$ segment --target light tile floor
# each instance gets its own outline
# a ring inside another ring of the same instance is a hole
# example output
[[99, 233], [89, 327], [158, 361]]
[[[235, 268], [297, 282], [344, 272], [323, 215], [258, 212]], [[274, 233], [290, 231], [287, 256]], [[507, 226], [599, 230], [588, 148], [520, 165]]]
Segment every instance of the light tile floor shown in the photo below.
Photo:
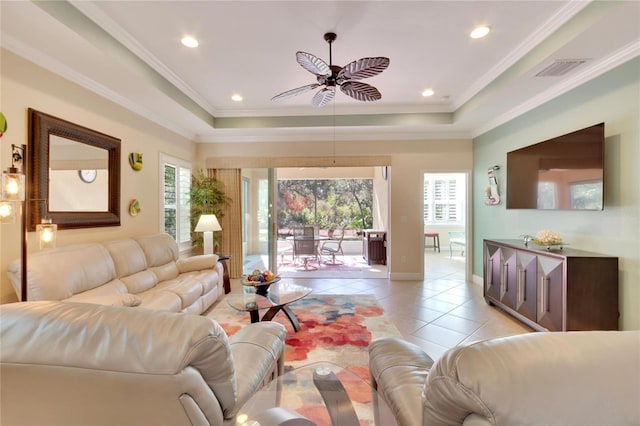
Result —
[[[297, 284], [309, 286], [318, 294], [374, 294], [385, 311], [393, 321], [405, 339], [414, 343], [421, 347], [435, 360], [451, 347], [478, 340], [531, 332], [531, 328], [514, 319], [499, 309], [489, 306], [484, 300], [481, 286], [464, 280], [464, 264], [461, 258], [450, 259], [447, 253], [435, 253], [427, 251], [425, 255], [426, 275], [423, 281], [397, 281], [375, 278], [293, 278]], [[234, 291], [239, 291], [240, 280], [233, 280]]]

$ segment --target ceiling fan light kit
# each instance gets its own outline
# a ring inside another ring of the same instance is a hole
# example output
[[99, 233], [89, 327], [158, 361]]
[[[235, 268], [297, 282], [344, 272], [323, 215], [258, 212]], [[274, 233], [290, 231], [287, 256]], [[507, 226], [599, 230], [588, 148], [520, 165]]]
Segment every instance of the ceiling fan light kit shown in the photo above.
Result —
[[321, 86], [325, 86], [313, 96], [311, 103], [314, 107], [321, 107], [327, 104], [334, 98], [337, 85], [344, 94], [360, 101], [378, 101], [382, 96], [375, 87], [357, 80], [371, 77], [381, 73], [389, 66], [389, 58], [383, 57], [368, 57], [359, 59], [341, 67], [332, 64], [332, 44], [338, 36], [334, 33], [329, 32], [324, 34], [324, 38], [329, 45], [329, 64], [312, 54], [300, 51], [296, 53], [296, 60], [302, 67], [316, 76], [317, 82], [286, 91], [275, 96], [270, 100], [275, 101], [298, 95], [315, 89]]

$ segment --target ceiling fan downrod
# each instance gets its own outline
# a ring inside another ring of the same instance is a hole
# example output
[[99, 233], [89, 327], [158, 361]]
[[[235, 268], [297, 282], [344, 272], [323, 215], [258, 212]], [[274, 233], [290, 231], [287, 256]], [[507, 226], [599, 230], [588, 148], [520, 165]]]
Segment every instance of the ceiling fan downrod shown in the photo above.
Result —
[[332, 56], [332, 44], [337, 38], [337, 33], [329, 32], [324, 34], [324, 39], [329, 45], [329, 67], [331, 71], [331, 75], [326, 78], [326, 82], [327, 86], [334, 87], [336, 86], [338, 73], [342, 70], [342, 67], [333, 65]]
[[332, 63], [332, 43], [336, 40], [337, 36], [334, 32], [329, 32], [324, 34], [324, 39], [329, 45], [329, 64], [331, 67]]

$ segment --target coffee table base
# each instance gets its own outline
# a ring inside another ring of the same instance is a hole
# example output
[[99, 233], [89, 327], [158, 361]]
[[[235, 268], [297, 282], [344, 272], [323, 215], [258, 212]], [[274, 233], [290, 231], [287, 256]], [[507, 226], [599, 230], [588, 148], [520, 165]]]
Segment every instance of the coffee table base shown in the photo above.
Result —
[[[243, 418], [241, 423], [250, 425], [253, 420], [263, 426], [282, 426], [286, 425], [307, 426], [313, 425], [358, 426], [362, 424], [392, 426], [398, 426], [393, 414], [382, 398], [378, 399], [378, 393], [361, 377], [346, 369], [335, 364], [321, 362], [307, 365], [288, 372], [266, 385], [252, 396], [238, 411], [238, 418]], [[356, 400], [351, 400], [351, 396], [357, 396]], [[367, 387], [370, 393], [369, 398], [366, 391]]]
[[268, 309], [261, 319], [259, 317], [259, 310], [253, 310], [249, 311], [250, 315], [251, 323], [255, 323], [261, 321], [271, 321], [275, 316], [278, 312], [282, 311], [286, 315], [290, 322], [295, 332], [298, 332], [300, 328], [297, 318], [291, 309], [285, 305], [280, 306], [275, 306]]

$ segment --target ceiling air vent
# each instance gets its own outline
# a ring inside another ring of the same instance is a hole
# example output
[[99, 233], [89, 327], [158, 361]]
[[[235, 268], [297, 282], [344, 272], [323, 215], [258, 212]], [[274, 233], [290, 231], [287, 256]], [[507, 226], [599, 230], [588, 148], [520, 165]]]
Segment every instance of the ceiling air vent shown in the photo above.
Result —
[[553, 77], [562, 76], [566, 74], [575, 68], [583, 64], [588, 61], [585, 59], [565, 59], [563, 60], [557, 60], [536, 74], [536, 77]]

